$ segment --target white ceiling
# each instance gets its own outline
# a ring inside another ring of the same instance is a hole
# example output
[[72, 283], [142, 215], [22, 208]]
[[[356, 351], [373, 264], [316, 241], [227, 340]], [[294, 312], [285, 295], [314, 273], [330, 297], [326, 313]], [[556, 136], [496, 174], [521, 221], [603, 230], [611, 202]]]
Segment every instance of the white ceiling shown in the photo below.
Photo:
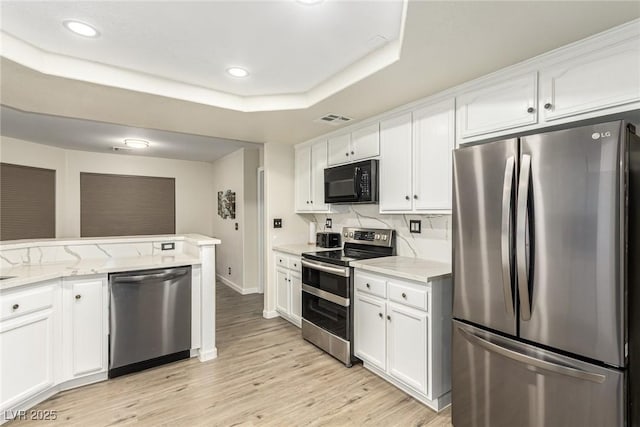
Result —
[[640, 17], [640, 2], [590, 1], [515, 1], [511, 2], [471, 1], [467, 2], [447, 1], [440, 2], [410, 1], [407, 8], [401, 56], [399, 60], [307, 108], [284, 111], [242, 112], [145, 93], [43, 74], [10, 60], [2, 58], [1, 103], [21, 110], [114, 123], [140, 128], [149, 128], [256, 142], [298, 143], [321, 135], [336, 129], [313, 121], [326, 113], [337, 113], [361, 120], [451, 87]]
[[124, 138], [143, 139], [149, 141], [150, 145], [148, 149], [120, 151], [119, 154], [147, 156], [186, 160], [211, 162], [241, 148], [260, 148], [262, 144], [257, 144], [232, 140], [157, 130], [145, 129], [106, 123], [19, 111], [5, 106], [0, 106], [0, 125], [3, 136], [34, 142], [67, 149], [107, 153], [115, 153], [113, 147], [124, 147]]
[[[2, 1], [3, 55], [40, 71], [61, 76], [246, 111], [296, 108], [332, 94], [340, 85], [334, 83], [353, 83], [356, 79], [346, 70], [372, 52], [399, 39], [403, 22], [404, 0], [374, 1], [349, 1], [327, 0], [312, 6], [291, 0], [270, 1], [148, 2], [64, 1], [33, 2], [29, 1]], [[89, 38], [73, 34], [62, 25], [65, 20], [75, 20], [93, 25], [99, 32], [99, 37]], [[386, 61], [367, 61], [366, 73], [357, 72], [357, 76], [364, 76], [397, 59], [399, 43], [395, 43], [395, 54]], [[245, 68], [251, 75], [246, 78], [234, 78], [225, 71], [234, 66]]]

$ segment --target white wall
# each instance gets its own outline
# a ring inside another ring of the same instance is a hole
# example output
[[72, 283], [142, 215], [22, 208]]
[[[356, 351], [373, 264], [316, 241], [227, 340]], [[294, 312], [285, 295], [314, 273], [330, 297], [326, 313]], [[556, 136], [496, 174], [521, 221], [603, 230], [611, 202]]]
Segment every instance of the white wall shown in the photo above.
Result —
[[[264, 144], [265, 196], [265, 258], [264, 262], [267, 279], [265, 290], [264, 317], [274, 317], [278, 314], [275, 311], [275, 262], [272, 252], [273, 246], [290, 243], [299, 243], [306, 242], [308, 235], [308, 224], [303, 217], [294, 213], [294, 153], [293, 146], [272, 143]], [[273, 218], [282, 218], [282, 229], [273, 229]]]
[[106, 173], [166, 177], [173, 177], [176, 181], [176, 233], [199, 233], [212, 236], [213, 192], [211, 188], [212, 168], [211, 163], [136, 156], [123, 154], [97, 153], [62, 149], [2, 136], [0, 140], [0, 162], [53, 169], [56, 169], [56, 237], [80, 237], [80, 172]]
[[[256, 185], [259, 154], [257, 149], [240, 149], [213, 162], [213, 171], [211, 183], [212, 190], [215, 195], [215, 210], [213, 214], [212, 225], [214, 234], [222, 240], [222, 244], [217, 247], [216, 272], [223, 282], [243, 294], [257, 292], [258, 288], [257, 279], [257, 202]], [[236, 192], [236, 219], [224, 219], [217, 214], [217, 192], [229, 190]], [[234, 229], [237, 222], [238, 230]]]

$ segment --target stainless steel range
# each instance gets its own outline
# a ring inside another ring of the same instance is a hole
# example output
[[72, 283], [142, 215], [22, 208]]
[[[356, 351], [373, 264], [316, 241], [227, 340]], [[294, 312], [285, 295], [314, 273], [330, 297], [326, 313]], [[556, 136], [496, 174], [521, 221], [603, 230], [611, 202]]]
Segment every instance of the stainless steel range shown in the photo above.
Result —
[[343, 249], [320, 252], [302, 253], [302, 334], [303, 338], [319, 347], [350, 367], [355, 360], [353, 353], [353, 315], [351, 301], [353, 293], [353, 261], [395, 255], [395, 230], [387, 229], [344, 228], [342, 233], [344, 244]]

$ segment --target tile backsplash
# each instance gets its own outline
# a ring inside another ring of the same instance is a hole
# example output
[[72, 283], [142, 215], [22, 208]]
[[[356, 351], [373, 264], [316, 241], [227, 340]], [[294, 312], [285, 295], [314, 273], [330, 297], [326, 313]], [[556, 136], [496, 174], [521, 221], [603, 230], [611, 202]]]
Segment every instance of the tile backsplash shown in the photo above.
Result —
[[[325, 226], [326, 218], [332, 218], [332, 231], [340, 232], [345, 227], [391, 228], [396, 230], [397, 255], [422, 258], [447, 262], [451, 262], [451, 215], [447, 214], [440, 215], [380, 214], [378, 204], [364, 204], [362, 205], [332, 205], [334, 212], [327, 214], [301, 214], [307, 221], [316, 223], [317, 231], [329, 231]], [[422, 225], [422, 232], [418, 234], [409, 232], [409, 220], [420, 220]]]

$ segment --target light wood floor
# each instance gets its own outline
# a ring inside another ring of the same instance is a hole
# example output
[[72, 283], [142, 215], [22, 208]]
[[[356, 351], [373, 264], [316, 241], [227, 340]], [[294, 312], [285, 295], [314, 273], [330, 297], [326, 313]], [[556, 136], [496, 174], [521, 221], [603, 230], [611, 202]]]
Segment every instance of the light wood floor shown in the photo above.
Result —
[[33, 408], [41, 410], [57, 410], [58, 418], [56, 422], [14, 420], [6, 425], [11, 427], [53, 425], [98, 426], [124, 425], [219, 426], [345, 426], [352, 425], [449, 427], [450, 423], [450, 408], [439, 415], [358, 365], [349, 369], [301, 338], [299, 329], [279, 318], [268, 320], [262, 318], [262, 295], [242, 296], [220, 284], [217, 290], [217, 343], [219, 358], [202, 364], [196, 358], [61, 393]]

